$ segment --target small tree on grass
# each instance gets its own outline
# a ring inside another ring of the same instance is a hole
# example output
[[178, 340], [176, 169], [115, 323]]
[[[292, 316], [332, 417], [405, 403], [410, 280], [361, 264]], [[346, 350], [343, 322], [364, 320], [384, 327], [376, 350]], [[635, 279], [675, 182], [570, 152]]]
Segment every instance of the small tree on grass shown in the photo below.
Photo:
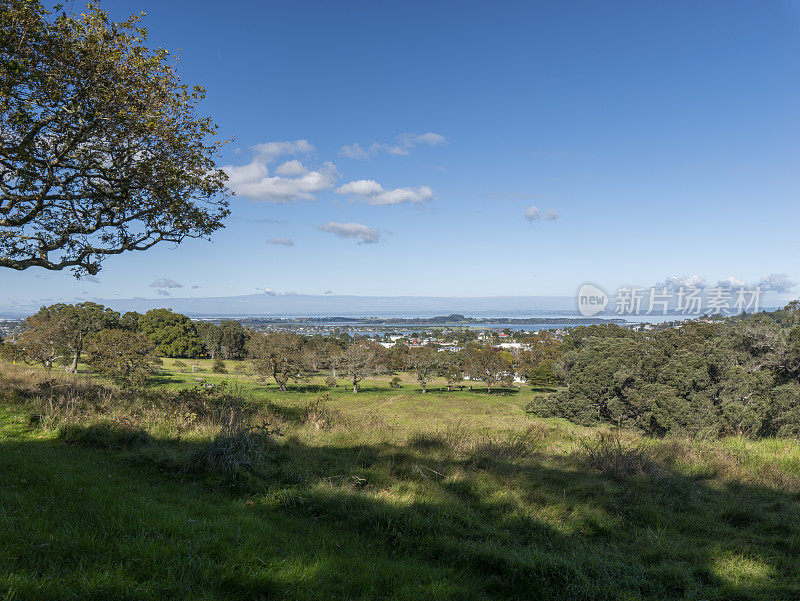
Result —
[[292, 380], [297, 381], [303, 378], [308, 371], [307, 356], [303, 349], [304, 337], [288, 332], [275, 332], [267, 335], [257, 333], [251, 337], [248, 343], [248, 352], [252, 360], [255, 371], [260, 374], [274, 378], [281, 391], [286, 391], [287, 385]]
[[487, 391], [491, 392], [493, 386], [502, 385], [510, 385], [513, 379], [514, 368], [511, 355], [507, 352], [488, 346], [478, 346], [470, 345], [465, 349], [464, 358], [464, 370], [471, 378], [483, 381], [487, 387]]
[[87, 358], [89, 363], [95, 371], [111, 378], [121, 384], [133, 386], [140, 386], [144, 384], [156, 365], [161, 364], [161, 360], [154, 354], [155, 346], [148, 337], [140, 333], [123, 330], [104, 330], [91, 336], [87, 341]]
[[381, 347], [370, 341], [359, 341], [348, 346], [341, 354], [339, 360], [339, 364], [342, 371], [346, 373], [353, 385], [353, 392], [357, 394], [359, 383], [366, 377], [377, 373], [379, 366], [379, 354], [377, 349]]
[[422, 388], [422, 393], [427, 393], [427, 383], [441, 373], [442, 363], [439, 352], [435, 348], [428, 346], [412, 348], [408, 356], [408, 368], [415, 373]]
[[19, 337], [19, 344], [24, 356], [24, 360], [28, 363], [40, 364], [45, 370], [50, 371], [55, 362], [65, 358], [69, 353], [68, 345], [70, 336], [65, 321], [57, 308], [53, 307], [44, 307], [39, 311], [26, 319], [23, 325], [24, 331]]
[[86, 338], [91, 334], [107, 328], [113, 328], [119, 325], [119, 313], [93, 302], [86, 302], [73, 305], [60, 303], [44, 307], [25, 321], [26, 337], [26, 345], [35, 361], [41, 363], [48, 369], [56, 359], [71, 359], [67, 368], [67, 373], [76, 373], [82, 355]]
[[212, 372], [214, 373], [223, 374], [227, 373], [225, 362], [223, 361], [221, 357], [217, 356], [214, 360], [212, 366]]
[[464, 361], [462, 352], [455, 352], [445, 351], [440, 354], [440, 375], [445, 378], [448, 384], [455, 384], [464, 380]]

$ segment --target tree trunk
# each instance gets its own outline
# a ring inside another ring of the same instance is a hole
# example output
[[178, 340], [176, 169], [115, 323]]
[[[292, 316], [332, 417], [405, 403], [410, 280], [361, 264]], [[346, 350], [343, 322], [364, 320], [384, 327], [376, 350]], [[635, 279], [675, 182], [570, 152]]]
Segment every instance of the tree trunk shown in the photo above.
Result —
[[75, 374], [78, 370], [78, 366], [80, 359], [81, 355], [81, 351], [77, 350], [74, 355], [72, 363], [66, 370], [67, 373]]
[[353, 382], [353, 391], [354, 393], [358, 393], [358, 383], [355, 379]]
[[426, 383], [424, 382], [422, 382], [422, 393], [426, 393], [427, 392]]

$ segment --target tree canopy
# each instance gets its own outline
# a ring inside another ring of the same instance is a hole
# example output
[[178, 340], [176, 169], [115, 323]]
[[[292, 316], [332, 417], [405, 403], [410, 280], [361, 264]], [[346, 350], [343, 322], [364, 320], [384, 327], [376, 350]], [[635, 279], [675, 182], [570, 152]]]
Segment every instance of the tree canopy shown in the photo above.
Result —
[[196, 108], [205, 95], [204, 88], [183, 83], [176, 73], [176, 63], [166, 49], [146, 47], [147, 32], [136, 15], [118, 24], [93, 3], [81, 15], [52, 14], [37, 0], [0, 0], [0, 266], [20, 270], [37, 267], [53, 270], [71, 269], [77, 274], [97, 274], [105, 257], [129, 251], [145, 250], [162, 241], [178, 243], [187, 238], [206, 237], [223, 226], [223, 219], [229, 214], [224, 173], [214, 164], [222, 142], [216, 139], [217, 127], [210, 118], [198, 116]]
[[139, 330], [155, 344], [155, 352], [161, 356], [181, 358], [195, 358], [200, 356], [202, 352], [202, 346], [194, 324], [187, 316], [173, 312], [168, 309], [152, 309], [139, 318]]
[[286, 391], [288, 382], [292, 380], [297, 381], [303, 377], [308, 370], [308, 365], [303, 348], [305, 340], [302, 336], [289, 332], [275, 332], [267, 335], [257, 334], [250, 339], [248, 345], [249, 354], [252, 359], [254, 367], [257, 373], [273, 377], [281, 391]]

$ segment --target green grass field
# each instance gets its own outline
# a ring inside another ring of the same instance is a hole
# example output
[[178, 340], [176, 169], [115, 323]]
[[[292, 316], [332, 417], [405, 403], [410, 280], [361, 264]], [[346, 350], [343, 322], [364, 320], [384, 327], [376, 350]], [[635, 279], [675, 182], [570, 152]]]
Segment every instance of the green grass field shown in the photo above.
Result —
[[[553, 420], [535, 420], [523, 411], [533, 391], [500, 393], [433, 390], [425, 395], [406, 373], [400, 389], [389, 389], [387, 377], [366, 382], [361, 393], [322, 389], [322, 375], [284, 393], [245, 374], [179, 373], [167, 359], [164, 372], [140, 398], [62, 376], [55, 382], [20, 367], [0, 366], [0, 592], [13, 599], [800, 599], [800, 447], [796, 440], [646, 440], [629, 433], [607, 434]], [[198, 376], [234, 392], [250, 406], [252, 424], [264, 421], [281, 433], [259, 438], [246, 467], [229, 472], [206, 468], [225, 420], [184, 415], [187, 405], [161, 406], [155, 401], [196, 386]], [[85, 406], [76, 398], [91, 395], [95, 400]]]

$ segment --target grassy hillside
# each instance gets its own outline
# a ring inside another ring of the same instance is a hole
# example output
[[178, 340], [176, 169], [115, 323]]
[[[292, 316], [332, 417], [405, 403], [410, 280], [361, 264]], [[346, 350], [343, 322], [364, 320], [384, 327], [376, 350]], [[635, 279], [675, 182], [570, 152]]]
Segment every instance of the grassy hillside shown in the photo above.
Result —
[[[534, 394], [529, 390], [491, 395], [477, 391], [421, 393], [407, 377], [400, 389], [389, 389], [386, 379], [370, 381], [358, 395], [338, 387], [320, 402], [322, 380], [282, 393], [243, 374], [178, 373], [169, 362], [154, 388], [136, 394], [82, 379], [57, 378], [7, 365], [0, 365], [0, 592], [10, 599], [147, 599], [800, 599], [800, 446], [794, 440], [649, 440], [630, 434], [579, 428], [562, 421], [531, 419], [522, 409]], [[197, 377], [226, 386], [204, 392], [195, 389]]]

